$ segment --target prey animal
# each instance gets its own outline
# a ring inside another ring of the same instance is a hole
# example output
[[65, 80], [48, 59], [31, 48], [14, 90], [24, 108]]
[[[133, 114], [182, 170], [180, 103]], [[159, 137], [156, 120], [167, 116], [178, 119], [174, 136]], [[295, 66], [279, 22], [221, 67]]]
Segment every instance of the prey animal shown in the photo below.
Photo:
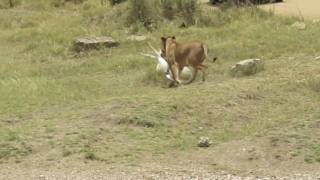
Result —
[[[206, 77], [206, 70], [209, 66], [204, 65], [205, 60], [208, 59], [208, 50], [206, 46], [201, 42], [196, 41], [192, 42], [183, 43], [177, 42], [175, 37], [174, 36], [170, 37], [161, 37], [161, 56], [168, 62], [169, 68], [172, 73], [173, 78], [176, 83], [181, 84], [188, 84], [192, 83], [195, 79], [199, 70], [202, 71], [202, 81], [205, 81]], [[181, 81], [180, 77], [182, 70], [186, 67], [192, 67], [193, 71], [192, 76], [189, 80], [185, 81]], [[218, 58], [214, 58], [213, 61], [214, 62]]]
[[[159, 51], [157, 51], [149, 42], [148, 44], [149, 46], [154, 53], [154, 56], [153, 54], [143, 53], [139, 53], [142, 55], [148, 57], [150, 57], [156, 60], [157, 62], [156, 68], [156, 72], [161, 73], [159, 74], [164, 74], [165, 76], [170, 82], [169, 86], [172, 86], [174, 82], [172, 71], [170, 70], [168, 62], [167, 62], [161, 54], [161, 50]], [[182, 70], [181, 75], [185, 77], [190, 77], [191, 71], [189, 67], [186, 67]]]

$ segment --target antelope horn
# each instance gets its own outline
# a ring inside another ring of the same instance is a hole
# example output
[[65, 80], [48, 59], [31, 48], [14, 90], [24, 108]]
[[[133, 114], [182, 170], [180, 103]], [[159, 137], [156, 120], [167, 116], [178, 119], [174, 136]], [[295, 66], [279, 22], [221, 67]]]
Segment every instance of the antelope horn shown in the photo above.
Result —
[[149, 47], [159, 56], [160, 56], [160, 53], [148, 42]]
[[139, 53], [144, 56], [149, 57], [156, 59], [157, 57], [153, 55], [144, 53]]

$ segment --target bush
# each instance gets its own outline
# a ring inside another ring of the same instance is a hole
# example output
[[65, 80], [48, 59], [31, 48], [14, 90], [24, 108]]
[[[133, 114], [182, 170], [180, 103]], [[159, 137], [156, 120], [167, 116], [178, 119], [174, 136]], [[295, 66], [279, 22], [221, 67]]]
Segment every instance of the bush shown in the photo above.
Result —
[[[161, 18], [165, 18], [169, 20], [173, 20], [176, 16], [177, 17], [182, 19], [184, 25], [188, 26], [196, 24], [196, 20], [198, 15], [199, 15], [198, 10], [200, 10], [197, 0], [129, 0], [129, 6], [127, 18], [127, 23], [133, 27], [139, 27], [143, 26], [148, 30], [152, 30], [156, 28], [157, 24]], [[159, 16], [160, 13], [163, 16]]]
[[[149, 30], [151, 30], [155, 28], [159, 20], [163, 17], [167, 19], [172, 20], [176, 17], [183, 19], [185, 25], [189, 26], [190, 25], [194, 25], [196, 22], [196, 18], [198, 14], [198, 10], [200, 9], [198, 5], [197, 0], [129, 0], [128, 24], [136, 26], [141, 24]], [[159, 16], [160, 13], [163, 16]]]
[[88, 0], [63, 0], [66, 2], [70, 2], [76, 4], [80, 4]]
[[261, 4], [270, 3], [281, 2], [284, 0], [211, 0], [209, 1], [213, 4], [225, 3], [237, 5], [248, 4]]
[[160, 0], [161, 10], [163, 17], [170, 20], [174, 19], [175, 16], [177, 16], [181, 17], [186, 25], [191, 25], [195, 24], [197, 13], [198, 9], [199, 11], [199, 7], [197, 1], [198, 0]]
[[129, 8], [127, 20], [129, 25], [136, 24], [143, 24], [143, 26], [149, 30], [152, 30], [155, 22], [154, 17], [152, 13], [152, 8], [154, 4], [154, 1], [146, 0], [129, 0]]
[[196, 23], [195, 19], [198, 8], [197, 0], [176, 0], [177, 9], [177, 13], [178, 11], [181, 16], [182, 16], [184, 20], [187, 25], [194, 25]]
[[64, 6], [65, 2], [64, 0], [55, 0], [51, 2], [51, 6], [57, 7], [61, 7]]
[[21, 4], [21, 0], [1, 0], [0, 5], [0, 9], [3, 8], [13, 8]]
[[86, 1], [88, 0], [52, 0], [51, 3], [52, 6], [57, 7], [61, 7], [65, 5], [66, 3], [81, 4], [85, 2]]
[[166, 18], [170, 20], [172, 20], [176, 14], [175, 3], [175, 1], [173, 0], [160, 0], [161, 9], [162, 15]]
[[108, 0], [111, 5], [115, 5], [125, 1], [126, 0]]

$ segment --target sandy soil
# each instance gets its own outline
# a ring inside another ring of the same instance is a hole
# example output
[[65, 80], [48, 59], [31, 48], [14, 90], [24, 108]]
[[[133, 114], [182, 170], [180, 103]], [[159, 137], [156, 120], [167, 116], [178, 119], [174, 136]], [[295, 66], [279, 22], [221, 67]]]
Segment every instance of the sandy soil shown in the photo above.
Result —
[[0, 165], [0, 179], [3, 180], [72, 180], [142, 180], [160, 180], [164, 179], [167, 180], [171, 179], [182, 180], [201, 180], [199, 179], [216, 180], [286, 180], [290, 179], [295, 180], [315, 180], [320, 179], [320, 175], [316, 173], [306, 173], [292, 174], [284, 176], [270, 175], [261, 175], [251, 174], [237, 175], [237, 173], [233, 173], [216, 170], [210, 170], [198, 166], [191, 163], [187, 164], [174, 166], [166, 164], [165, 166], [158, 163], [154, 163], [135, 166], [110, 166], [110, 165], [97, 162], [90, 162], [82, 163], [84, 162], [71, 163], [60, 161], [62, 162], [51, 162], [36, 164], [25, 163], [6, 166], [8, 165]]
[[43, 152], [31, 155], [27, 157], [21, 162], [9, 161], [0, 165], [0, 180], [67, 180], [71, 179], [82, 180], [96, 179], [103, 180], [127, 180], [149, 179], [147, 180], [178, 179], [188, 180], [195, 179], [238, 180], [296, 180], [320, 180], [319, 165], [315, 163], [311, 164], [303, 163], [303, 159], [299, 158], [293, 159], [284, 155], [279, 158], [273, 158], [275, 151], [282, 151], [281, 147], [288, 145], [279, 143], [275, 149], [268, 145], [268, 139], [263, 138], [258, 140], [246, 139], [247, 140], [233, 141], [208, 148], [201, 148], [194, 152], [173, 152], [170, 154], [154, 157], [146, 157], [140, 163], [110, 164], [106, 162], [86, 160], [81, 156], [72, 156], [61, 158], [58, 151], [55, 157], [48, 158], [47, 152]]
[[269, 5], [264, 5], [261, 7], [267, 10], [271, 10], [275, 12], [276, 14], [280, 15], [295, 16], [302, 17], [308, 19], [313, 19], [320, 18], [320, 0], [285, 0], [285, 2], [281, 3], [277, 3]]

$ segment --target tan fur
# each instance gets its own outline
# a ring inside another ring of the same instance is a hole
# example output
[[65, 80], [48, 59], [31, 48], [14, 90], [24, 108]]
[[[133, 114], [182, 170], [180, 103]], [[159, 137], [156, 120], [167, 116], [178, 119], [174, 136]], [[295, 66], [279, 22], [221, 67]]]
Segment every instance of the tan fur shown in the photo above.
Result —
[[[195, 79], [197, 75], [198, 70], [202, 71], [203, 75], [201, 80], [205, 81], [206, 72], [207, 66], [202, 63], [208, 58], [207, 51], [207, 47], [203, 43], [199, 42], [180, 43], [176, 42], [175, 37], [162, 37], [162, 56], [166, 59], [173, 74], [173, 77], [176, 82], [180, 84], [188, 84], [192, 83]], [[186, 82], [180, 80], [180, 74], [185, 66], [191, 66], [193, 69], [193, 76]]]

